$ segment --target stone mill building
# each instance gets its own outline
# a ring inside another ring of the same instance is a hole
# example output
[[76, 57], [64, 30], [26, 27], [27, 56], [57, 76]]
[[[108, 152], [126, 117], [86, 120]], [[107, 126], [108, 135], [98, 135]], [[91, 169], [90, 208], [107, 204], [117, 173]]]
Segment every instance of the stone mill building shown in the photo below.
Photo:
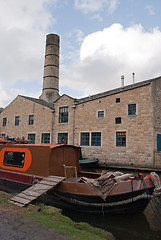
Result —
[[11, 136], [28, 139], [33, 143], [64, 143], [78, 145], [82, 148], [83, 157], [94, 158], [98, 158], [101, 163], [111, 166], [155, 167], [161, 168], [161, 77], [144, 81], [97, 94], [92, 96], [79, 99], [73, 98], [65, 94], [59, 96], [59, 36], [52, 34], [48, 34], [46, 40], [46, 47], [44, 69], [43, 87], [41, 96], [38, 99], [19, 95], [0, 113], [0, 133], [2, 137]]

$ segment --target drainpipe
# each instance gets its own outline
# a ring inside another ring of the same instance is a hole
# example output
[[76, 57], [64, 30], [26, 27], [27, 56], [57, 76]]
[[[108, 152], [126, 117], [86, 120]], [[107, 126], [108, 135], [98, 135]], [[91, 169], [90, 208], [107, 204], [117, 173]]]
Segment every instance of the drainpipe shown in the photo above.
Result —
[[77, 101], [75, 100], [74, 100], [72, 108], [73, 108], [73, 129], [72, 138], [72, 142], [73, 146], [74, 144], [75, 140], [74, 142], [75, 138], [74, 140], [75, 130], [75, 113]]
[[54, 140], [53, 141], [54, 137], [53, 139], [54, 127], [54, 115], [55, 109], [51, 109], [51, 144], [53, 144]]

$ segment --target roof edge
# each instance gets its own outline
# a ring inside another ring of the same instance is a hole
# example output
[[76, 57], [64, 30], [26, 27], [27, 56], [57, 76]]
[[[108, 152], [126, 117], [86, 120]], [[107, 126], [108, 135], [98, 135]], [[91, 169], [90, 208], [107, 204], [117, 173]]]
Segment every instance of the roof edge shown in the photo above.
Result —
[[54, 108], [54, 104], [52, 103], [48, 103], [47, 101], [37, 98], [30, 97], [21, 95], [16, 96], [19, 97], [21, 97], [33, 102], [34, 102], [41, 105], [49, 108], [52, 109]]
[[154, 80], [158, 80], [160, 79], [161, 81], [161, 76], [159, 77], [158, 77], [151, 79], [139, 82], [132, 84], [122, 87], [114, 89], [100, 93], [92, 95], [91, 95], [88, 97], [86, 97], [78, 99], [77, 100], [76, 105], [77, 103], [77, 105], [82, 103], [85, 102], [91, 101], [96, 99], [101, 98], [115, 94], [130, 90], [144, 86], [151, 84], [151, 82], [156, 81]]
[[74, 98], [66, 94], [63, 94], [63, 95], [56, 99], [54, 102], [55, 103], [60, 99], [65, 96], [71, 98], [69, 99], [75, 100], [77, 98]]

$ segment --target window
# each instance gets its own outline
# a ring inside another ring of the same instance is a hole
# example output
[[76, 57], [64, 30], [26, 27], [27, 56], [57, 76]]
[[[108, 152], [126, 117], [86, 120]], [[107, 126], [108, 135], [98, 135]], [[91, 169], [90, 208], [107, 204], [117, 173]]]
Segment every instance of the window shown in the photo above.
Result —
[[15, 119], [15, 126], [18, 126], [19, 124], [19, 120], [20, 122], [19, 116], [16, 116]]
[[83, 146], [89, 146], [89, 132], [83, 132], [82, 134], [81, 132], [80, 141], [80, 145]]
[[58, 144], [67, 144], [68, 142], [68, 133], [58, 133]]
[[91, 135], [91, 146], [101, 146], [101, 132], [92, 132]]
[[121, 124], [121, 117], [117, 117], [116, 119], [115, 117], [115, 124]]
[[136, 104], [128, 104], [128, 115], [136, 115]]
[[121, 146], [126, 147], [126, 132], [116, 132], [116, 146]]
[[4, 162], [2, 163], [6, 166], [9, 166], [23, 168], [24, 164], [25, 154], [25, 152], [17, 152], [9, 151], [5, 151], [4, 158]]
[[98, 111], [98, 117], [100, 118], [104, 117], [104, 111]]
[[50, 133], [42, 133], [41, 139], [41, 143], [50, 143]]
[[67, 123], [68, 121], [68, 107], [60, 107], [59, 110], [59, 123]]
[[120, 98], [116, 98], [116, 103], [120, 103]]
[[7, 124], [7, 118], [5, 118], [7, 117], [3, 118], [3, 126], [6, 126]]
[[28, 134], [28, 141], [29, 139], [31, 144], [35, 144], [35, 134]]
[[28, 123], [29, 125], [33, 125], [34, 121], [34, 115], [29, 115]]
[[157, 134], [157, 151], [161, 151], [161, 134]]

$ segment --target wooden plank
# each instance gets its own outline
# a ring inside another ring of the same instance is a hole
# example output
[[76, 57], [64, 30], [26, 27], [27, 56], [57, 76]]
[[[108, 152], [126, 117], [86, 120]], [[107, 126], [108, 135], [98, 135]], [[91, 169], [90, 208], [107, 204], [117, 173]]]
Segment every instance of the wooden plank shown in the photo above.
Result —
[[52, 188], [53, 186], [41, 184], [37, 185], [38, 186], [34, 185], [36, 186], [32, 189], [32, 191], [36, 191], [36, 192], [40, 190], [46, 191]]
[[37, 194], [36, 198], [42, 195], [42, 194], [47, 192], [48, 190], [49, 192], [49, 189], [43, 190], [45, 189], [38, 189], [35, 191]]
[[51, 178], [63, 180], [65, 179], [65, 177], [57, 176], [49, 175], [51, 176], [45, 177], [47, 178]]
[[44, 180], [41, 182], [39, 182], [45, 184], [49, 185], [53, 185], [53, 187], [57, 185], [63, 181], [58, 180], [60, 181], [53, 180], [55, 181], [46, 179]]
[[54, 180], [47, 180], [49, 179], [45, 180], [47, 179], [44, 180], [40, 183], [47, 182], [50, 184], [53, 184], [53, 186], [59, 184], [61, 182], [63, 181], [58, 180], [60, 181], [54, 181], [56, 180], [52, 181]]
[[42, 180], [45, 180], [55, 182], [62, 182], [65, 178], [64, 177], [62, 178], [48, 177]]
[[59, 182], [47, 181], [48, 180], [43, 180], [39, 183], [46, 185], [53, 186], [53, 187], [57, 185]]
[[49, 177], [45, 178], [41, 181], [27, 189], [16, 196], [10, 199], [10, 202], [16, 205], [23, 206], [24, 206], [28, 204], [39, 197], [40, 196], [56, 186], [58, 184], [64, 180], [65, 179], [64, 177], [54, 176], [47, 176]]
[[17, 196], [11, 199], [12, 201], [24, 204], [27, 204], [31, 201], [23, 198], [21, 198]]
[[12, 201], [13, 200], [8, 200], [8, 202], [18, 206], [23, 207], [26, 205], [21, 203], [20, 203]]
[[44, 191], [46, 191], [50, 189], [51, 188], [53, 188], [51, 186], [47, 185], [39, 184], [34, 185], [33, 187], [29, 188], [30, 190], [38, 192], [39, 190]]
[[39, 196], [33, 196], [23, 193], [21, 193], [17, 195], [18, 197], [30, 200], [31, 201], [37, 198]]
[[32, 191], [28, 189], [23, 192], [22, 193], [26, 195], [35, 197], [39, 197], [41, 195], [37, 192]]

